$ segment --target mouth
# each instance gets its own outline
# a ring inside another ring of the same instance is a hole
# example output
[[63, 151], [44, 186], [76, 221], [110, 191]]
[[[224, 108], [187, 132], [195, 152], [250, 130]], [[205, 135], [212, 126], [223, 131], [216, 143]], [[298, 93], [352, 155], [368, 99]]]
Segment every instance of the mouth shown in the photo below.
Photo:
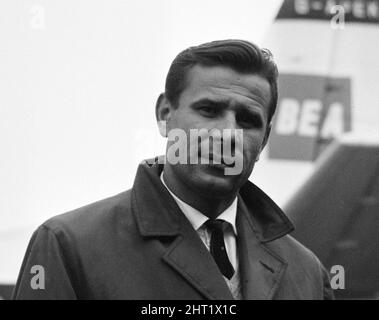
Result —
[[209, 163], [203, 163], [216, 168], [227, 168], [227, 167], [231, 168], [235, 166], [235, 159], [230, 158], [222, 157], [219, 155], [215, 156], [214, 154], [209, 154], [208, 157], [209, 158], [203, 157], [199, 154], [200, 165], [201, 164], [202, 164], [202, 159], [205, 160], [209, 160]]

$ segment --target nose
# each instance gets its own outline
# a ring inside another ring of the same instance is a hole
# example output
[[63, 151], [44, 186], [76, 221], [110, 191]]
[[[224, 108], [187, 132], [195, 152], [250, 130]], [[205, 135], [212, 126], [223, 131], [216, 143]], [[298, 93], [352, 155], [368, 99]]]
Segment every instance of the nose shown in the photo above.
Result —
[[[217, 129], [221, 131], [222, 137], [221, 139], [222, 143], [222, 148], [224, 149], [224, 147], [228, 146], [227, 148], [231, 154], [233, 156], [235, 152], [236, 134], [235, 130], [238, 129], [237, 120], [236, 122], [236, 117], [235, 112], [227, 110], [229, 111], [225, 112], [222, 118], [220, 118], [217, 124]], [[226, 152], [227, 150], [223, 150], [223, 152]]]
[[226, 111], [224, 115], [220, 120], [218, 129], [222, 131], [224, 129], [230, 129], [232, 130], [237, 129], [237, 125], [236, 116], [234, 112], [232, 111]]

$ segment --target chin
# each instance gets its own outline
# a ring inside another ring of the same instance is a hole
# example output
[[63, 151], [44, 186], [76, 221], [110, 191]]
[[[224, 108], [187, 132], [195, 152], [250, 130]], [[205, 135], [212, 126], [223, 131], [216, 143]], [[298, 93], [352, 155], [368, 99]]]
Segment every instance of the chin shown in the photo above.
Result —
[[213, 174], [212, 169], [211, 172], [198, 172], [196, 176], [192, 176], [192, 183], [195, 188], [195, 190], [203, 195], [206, 195], [212, 198], [221, 198], [232, 195], [237, 191], [239, 187], [240, 177], [234, 176], [226, 176], [223, 174]]

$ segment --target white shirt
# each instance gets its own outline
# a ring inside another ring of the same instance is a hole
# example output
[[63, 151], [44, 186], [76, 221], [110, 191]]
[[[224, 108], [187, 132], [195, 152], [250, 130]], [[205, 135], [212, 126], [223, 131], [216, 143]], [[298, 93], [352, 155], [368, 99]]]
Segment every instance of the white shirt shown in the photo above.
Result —
[[[236, 224], [237, 202], [237, 196], [232, 204], [216, 218], [218, 219], [226, 220], [229, 224], [224, 233], [224, 241], [226, 246], [226, 250], [230, 261], [236, 273], [238, 269], [238, 263], [237, 248], [236, 239], [237, 233]], [[208, 229], [203, 225], [209, 218], [196, 209], [191, 206], [180, 199], [168, 188], [164, 181], [162, 172], [160, 177], [162, 182], [167, 189], [170, 193], [178, 205], [181, 210], [189, 221], [198, 234], [209, 251], [210, 249], [210, 233]]]

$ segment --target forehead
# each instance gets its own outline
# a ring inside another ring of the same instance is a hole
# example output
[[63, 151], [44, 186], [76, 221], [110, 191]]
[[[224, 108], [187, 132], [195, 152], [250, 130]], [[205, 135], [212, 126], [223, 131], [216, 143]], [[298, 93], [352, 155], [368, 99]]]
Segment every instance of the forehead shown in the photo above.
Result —
[[221, 66], [208, 67], [196, 65], [187, 72], [186, 86], [181, 95], [180, 102], [189, 103], [194, 100], [198, 100], [204, 98], [209, 98], [217, 100], [226, 100], [232, 103], [235, 102], [247, 104], [257, 104], [267, 109], [271, 98], [270, 84], [265, 78], [257, 74], [242, 74], [230, 68]]

